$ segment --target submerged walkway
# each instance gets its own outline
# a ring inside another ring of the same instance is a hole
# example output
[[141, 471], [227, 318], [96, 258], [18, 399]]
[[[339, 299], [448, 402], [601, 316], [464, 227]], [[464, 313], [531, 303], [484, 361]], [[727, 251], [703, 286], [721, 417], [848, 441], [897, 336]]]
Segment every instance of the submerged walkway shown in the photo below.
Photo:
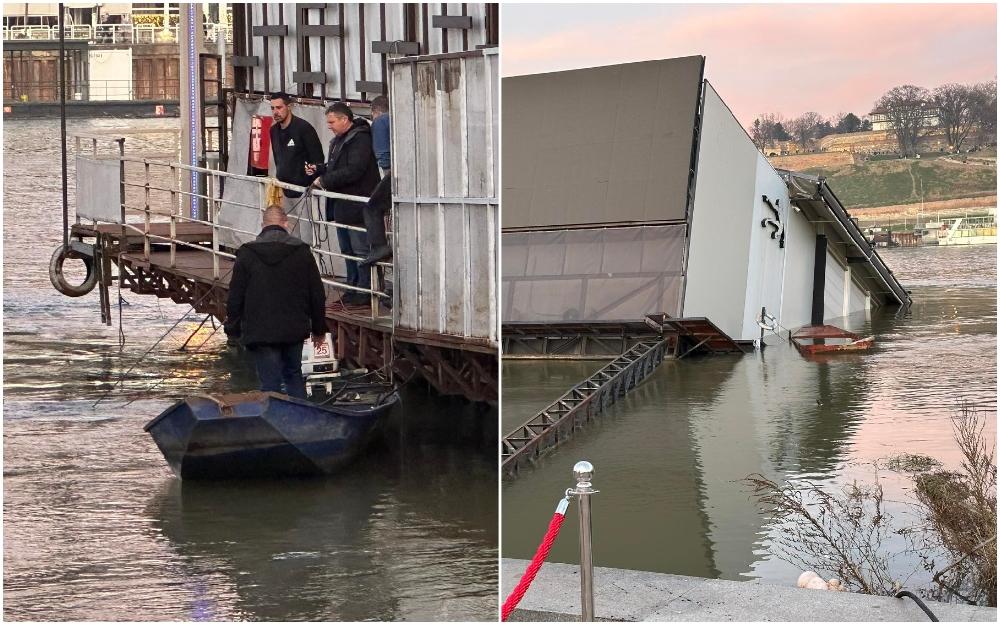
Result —
[[[844, 592], [809, 590], [750, 581], [742, 582], [600, 567], [594, 567], [595, 620], [630, 621], [814, 621], [863, 622], [880, 621], [929, 622], [928, 618], [911, 599], [899, 599]], [[580, 617], [580, 583], [578, 566], [546, 562], [509, 621], [578, 621]], [[927, 601], [927, 605], [940, 621], [997, 622], [997, 609], [984, 607]], [[506, 597], [518, 582], [529, 561], [504, 558], [501, 566], [502, 596]]]

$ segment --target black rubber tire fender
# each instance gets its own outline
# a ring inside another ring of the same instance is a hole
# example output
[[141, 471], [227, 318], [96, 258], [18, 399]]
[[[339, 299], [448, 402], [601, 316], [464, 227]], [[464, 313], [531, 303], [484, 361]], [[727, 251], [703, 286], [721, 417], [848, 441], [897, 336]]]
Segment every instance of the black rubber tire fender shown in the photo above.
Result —
[[[64, 295], [71, 297], [81, 297], [92, 291], [96, 285], [98, 278], [94, 258], [76, 253], [66, 246], [60, 245], [54, 252], [51, 258], [49, 266], [49, 278], [55, 289]], [[63, 264], [67, 258], [81, 258], [85, 263], [87, 274], [82, 284], [75, 286], [69, 284], [63, 272]]]

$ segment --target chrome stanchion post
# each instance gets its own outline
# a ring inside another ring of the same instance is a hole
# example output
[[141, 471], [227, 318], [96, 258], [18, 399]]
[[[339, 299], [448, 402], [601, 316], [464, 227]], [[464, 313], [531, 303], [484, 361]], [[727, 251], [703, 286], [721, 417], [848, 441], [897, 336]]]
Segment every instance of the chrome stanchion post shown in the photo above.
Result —
[[592, 488], [591, 480], [593, 476], [594, 469], [592, 464], [587, 461], [580, 461], [574, 465], [573, 470], [574, 477], [577, 482], [576, 487], [567, 491], [567, 495], [576, 495], [579, 503], [580, 543], [580, 567], [581, 589], [582, 621], [587, 622], [594, 621], [593, 565], [592, 546], [591, 502], [590, 495], [600, 492]]

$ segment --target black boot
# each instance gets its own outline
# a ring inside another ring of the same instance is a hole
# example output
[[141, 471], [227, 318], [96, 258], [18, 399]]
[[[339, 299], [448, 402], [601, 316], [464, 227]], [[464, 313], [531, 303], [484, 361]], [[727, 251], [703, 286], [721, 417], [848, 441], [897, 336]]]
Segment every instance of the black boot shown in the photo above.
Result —
[[379, 245], [381, 246], [374, 247], [365, 259], [359, 263], [359, 267], [366, 267], [385, 260], [392, 257], [392, 249], [387, 245]]

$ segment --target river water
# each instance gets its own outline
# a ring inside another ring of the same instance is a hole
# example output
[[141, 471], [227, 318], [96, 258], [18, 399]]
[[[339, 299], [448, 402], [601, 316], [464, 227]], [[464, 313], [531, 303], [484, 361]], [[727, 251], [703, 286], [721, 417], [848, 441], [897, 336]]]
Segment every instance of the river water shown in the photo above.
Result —
[[[61, 239], [59, 121], [14, 121], [4, 123], [3, 252], [4, 395], [3, 400], [3, 615], [5, 620], [493, 620], [497, 612], [497, 513], [495, 445], [496, 412], [434, 397], [420, 388], [404, 393], [403, 406], [390, 416], [386, 436], [349, 471], [332, 478], [273, 482], [183, 483], [174, 478], [142, 426], [181, 394], [253, 388], [256, 379], [248, 362], [226, 348], [221, 331], [213, 335], [210, 323], [195, 333], [203, 317], [191, 315], [102, 402], [93, 406], [188, 307], [124, 292], [124, 347], [119, 349], [119, 327], [101, 327], [97, 291], [76, 300], [59, 295], [48, 282], [46, 264]], [[134, 129], [178, 128], [177, 120], [70, 120], [69, 133], [126, 127]], [[130, 153], [163, 154], [176, 146], [170, 137], [137, 135], [126, 142]], [[189, 352], [176, 351], [193, 332]]]
[[[573, 485], [571, 469], [576, 460], [587, 459], [595, 465], [593, 512], [595, 565], [727, 579], [757, 579], [793, 586], [800, 571], [773, 556], [769, 549], [785, 528], [780, 522], [760, 515], [740, 480], [753, 472], [778, 480], [808, 479], [833, 491], [853, 481], [883, 484], [890, 512], [901, 526], [914, 522], [912, 480], [907, 475], [874, 469], [873, 463], [903, 452], [932, 456], [954, 470], [961, 460], [952, 436], [951, 418], [962, 401], [973, 403], [986, 415], [988, 436], [996, 440], [997, 354], [996, 246], [899, 248], [879, 251], [915, 301], [907, 314], [880, 313], [835, 321], [865, 336], [877, 336], [873, 352], [806, 361], [786, 342], [772, 335], [763, 353], [669, 361], [606, 414], [502, 488], [502, 556], [530, 559], [564, 490]], [[503, 431], [509, 431], [604, 363], [507, 362], [503, 366]], [[915, 555], [900, 553], [892, 559], [893, 571], [912, 588], [930, 583]], [[550, 561], [578, 563], [577, 526], [568, 520], [550, 555]], [[897, 540], [887, 546], [893, 551], [904, 548]]]

